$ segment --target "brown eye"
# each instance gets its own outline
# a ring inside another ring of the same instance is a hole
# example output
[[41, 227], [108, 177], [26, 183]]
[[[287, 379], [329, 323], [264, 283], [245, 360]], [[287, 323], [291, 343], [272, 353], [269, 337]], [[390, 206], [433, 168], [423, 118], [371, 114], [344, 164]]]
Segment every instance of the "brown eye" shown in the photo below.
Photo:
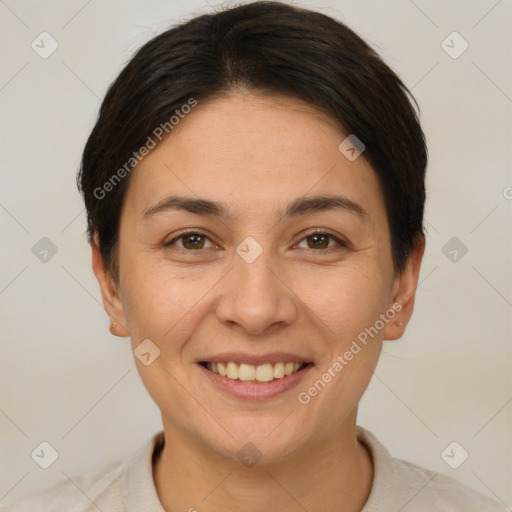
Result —
[[[343, 248], [347, 247], [347, 244], [335, 236], [329, 233], [323, 232], [317, 232], [308, 235], [302, 239], [298, 246], [306, 240], [307, 247], [303, 248], [318, 250], [334, 249], [339, 248]], [[329, 245], [331, 241], [336, 243]]]
[[324, 234], [315, 234], [307, 237], [305, 238], [312, 242], [308, 244], [309, 248], [316, 249], [320, 249], [327, 248], [329, 244], [329, 237]]
[[185, 235], [181, 237], [183, 240], [183, 246], [187, 249], [199, 249], [203, 248], [204, 242], [204, 238], [202, 235], [196, 234], [188, 234], [190, 235]]
[[[203, 234], [194, 232], [189, 232], [181, 235], [164, 244], [165, 247], [173, 248], [173, 245], [179, 249], [190, 251], [205, 249], [205, 242], [210, 239]], [[181, 244], [178, 242], [181, 241]]]

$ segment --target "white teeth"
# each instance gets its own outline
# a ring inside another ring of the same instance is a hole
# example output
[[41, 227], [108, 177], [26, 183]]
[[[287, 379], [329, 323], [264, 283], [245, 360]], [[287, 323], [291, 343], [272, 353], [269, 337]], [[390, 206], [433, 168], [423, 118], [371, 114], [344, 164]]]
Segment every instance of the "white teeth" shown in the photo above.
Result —
[[231, 361], [223, 363], [221, 362], [206, 363], [206, 367], [213, 372], [233, 380], [249, 381], [268, 382], [291, 375], [301, 369], [304, 365], [303, 363], [293, 362], [280, 362], [273, 364], [267, 363], [256, 366], [244, 363], [238, 364]]
[[239, 380], [245, 381], [254, 380], [256, 377], [256, 371], [254, 366], [242, 363], [239, 367], [238, 372], [238, 376]]
[[227, 365], [227, 371], [226, 376], [231, 379], [238, 379], [239, 376], [238, 367], [234, 362], [228, 362]]
[[284, 363], [280, 362], [279, 362], [274, 365], [274, 378], [280, 378], [284, 377]]
[[226, 371], [226, 367], [223, 363], [219, 362], [218, 364], [217, 362], [218, 373], [222, 376], [226, 376], [227, 372]]
[[274, 372], [273, 366], [272, 365], [267, 363], [268, 364], [259, 365], [256, 369], [256, 380], [260, 381], [261, 382], [268, 382], [273, 380]]
[[292, 362], [288, 362], [290, 363], [286, 363], [284, 371], [285, 371], [285, 375], [288, 376], [292, 374], [293, 372], [294, 367], [294, 363]]

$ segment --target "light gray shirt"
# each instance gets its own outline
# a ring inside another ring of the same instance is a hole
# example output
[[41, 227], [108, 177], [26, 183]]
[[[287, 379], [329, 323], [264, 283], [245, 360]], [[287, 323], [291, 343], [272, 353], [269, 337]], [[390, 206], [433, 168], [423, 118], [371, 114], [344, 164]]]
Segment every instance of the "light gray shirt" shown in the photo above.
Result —
[[[153, 436], [141, 450], [134, 455], [117, 461], [95, 472], [73, 477], [41, 491], [36, 491], [1, 508], [1, 512], [99, 512], [165, 512], [158, 498], [152, 475], [152, 458], [155, 450], [160, 451], [164, 442], [163, 431]], [[409, 462], [392, 457], [388, 451], [369, 430], [357, 426], [357, 437], [367, 448], [373, 460], [374, 476], [370, 493], [362, 512], [506, 512], [508, 508], [450, 477], [429, 470]], [[196, 509], [201, 510], [198, 503]]]

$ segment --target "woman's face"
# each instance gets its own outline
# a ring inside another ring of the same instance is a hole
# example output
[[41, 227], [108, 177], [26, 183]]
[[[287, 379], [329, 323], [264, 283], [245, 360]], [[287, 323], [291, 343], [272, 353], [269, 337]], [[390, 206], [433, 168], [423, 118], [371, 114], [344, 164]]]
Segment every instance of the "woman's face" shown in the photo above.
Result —
[[[270, 460], [331, 440], [356, 412], [358, 401], [368, 384], [379, 357], [382, 339], [398, 337], [400, 280], [394, 276], [386, 211], [376, 175], [364, 157], [350, 159], [337, 147], [347, 137], [318, 112], [297, 100], [249, 95], [235, 95], [198, 105], [133, 171], [123, 206], [120, 226], [118, 295], [105, 303], [110, 315], [127, 328], [135, 351], [137, 367], [144, 384], [162, 412], [164, 426], [231, 458], [249, 441]], [[308, 363], [297, 373], [282, 377], [289, 363]], [[218, 373], [227, 362], [229, 378], [204, 367], [203, 362], [213, 362]], [[105, 301], [108, 280], [100, 280]], [[185, 199], [190, 202], [168, 200], [172, 196]]]

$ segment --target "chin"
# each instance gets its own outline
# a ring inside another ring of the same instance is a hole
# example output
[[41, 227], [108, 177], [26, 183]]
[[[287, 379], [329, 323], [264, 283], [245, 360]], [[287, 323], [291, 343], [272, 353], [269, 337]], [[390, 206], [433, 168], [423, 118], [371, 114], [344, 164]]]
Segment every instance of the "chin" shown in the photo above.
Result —
[[254, 414], [246, 417], [238, 417], [229, 421], [228, 435], [223, 429], [216, 429], [219, 434], [213, 440], [210, 436], [202, 438], [216, 453], [228, 459], [237, 460], [243, 463], [247, 458], [260, 461], [261, 464], [269, 464], [277, 462], [288, 457], [306, 443], [308, 437], [306, 433], [298, 431], [299, 426], [294, 422], [291, 416], [287, 418], [287, 414], [255, 418]]

